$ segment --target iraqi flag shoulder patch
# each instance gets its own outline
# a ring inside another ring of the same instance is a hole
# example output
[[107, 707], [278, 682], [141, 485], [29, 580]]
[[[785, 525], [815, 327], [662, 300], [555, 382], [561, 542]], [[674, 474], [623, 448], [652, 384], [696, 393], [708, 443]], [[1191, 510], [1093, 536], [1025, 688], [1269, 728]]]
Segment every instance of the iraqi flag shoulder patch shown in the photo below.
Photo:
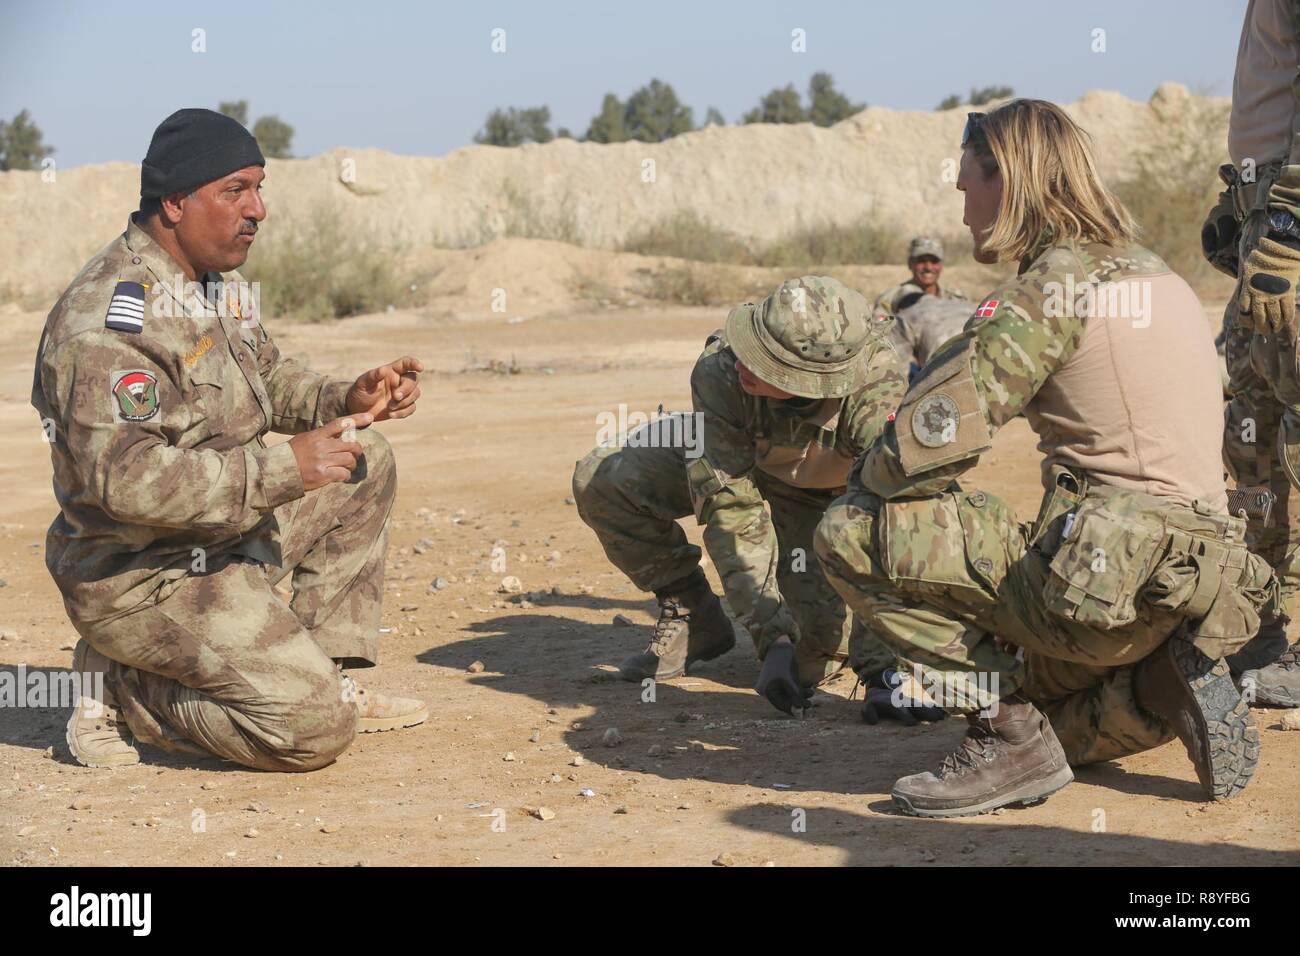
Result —
[[136, 369], [117, 372], [113, 373], [111, 390], [114, 407], [114, 416], [117, 421], [126, 422], [144, 422], [156, 416], [160, 407], [157, 378], [148, 371]]
[[105, 318], [105, 327], [123, 332], [142, 333], [145, 301], [145, 288], [142, 283], [130, 281], [119, 281], [116, 285]]

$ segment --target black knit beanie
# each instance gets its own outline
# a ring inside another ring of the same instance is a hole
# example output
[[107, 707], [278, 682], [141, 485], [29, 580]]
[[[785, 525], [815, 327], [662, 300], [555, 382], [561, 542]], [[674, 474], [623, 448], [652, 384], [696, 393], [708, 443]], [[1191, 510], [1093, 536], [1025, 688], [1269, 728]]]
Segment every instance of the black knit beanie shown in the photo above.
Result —
[[167, 117], [155, 130], [141, 170], [141, 199], [156, 198], [188, 190], [248, 166], [265, 166], [265, 160], [254, 136], [237, 120], [208, 109], [189, 108], [179, 110]]

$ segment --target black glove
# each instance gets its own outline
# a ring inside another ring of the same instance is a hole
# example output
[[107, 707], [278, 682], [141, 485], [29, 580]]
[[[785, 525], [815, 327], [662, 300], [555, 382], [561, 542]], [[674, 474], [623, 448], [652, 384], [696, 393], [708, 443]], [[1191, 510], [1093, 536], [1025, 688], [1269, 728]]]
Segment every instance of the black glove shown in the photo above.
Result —
[[1236, 278], [1239, 272], [1238, 245], [1240, 237], [1241, 225], [1236, 219], [1230, 194], [1225, 190], [1207, 216], [1201, 231], [1201, 242], [1204, 258], [1219, 271]]
[[874, 726], [882, 717], [898, 721], [905, 726], [913, 726], [920, 722], [930, 722], [946, 719], [947, 713], [941, 708], [907, 696], [905, 692], [896, 689], [902, 684], [903, 678], [892, 668], [874, 674], [865, 681], [867, 689], [862, 712], [863, 721]]
[[760, 694], [766, 697], [771, 704], [779, 710], [792, 716], [795, 708], [802, 710], [808, 709], [814, 692], [812, 686], [805, 688], [800, 685], [793, 643], [782, 641], [773, 645], [767, 652], [755, 689]]

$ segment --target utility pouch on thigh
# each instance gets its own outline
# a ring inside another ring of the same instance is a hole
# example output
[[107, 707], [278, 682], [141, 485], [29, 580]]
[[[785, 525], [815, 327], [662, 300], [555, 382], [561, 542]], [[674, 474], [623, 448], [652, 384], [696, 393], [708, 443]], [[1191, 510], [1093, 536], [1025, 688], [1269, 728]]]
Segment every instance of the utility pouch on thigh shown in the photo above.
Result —
[[1259, 628], [1262, 615], [1273, 615], [1280, 606], [1280, 587], [1272, 569], [1261, 556], [1251, 553], [1242, 545], [1230, 545], [1220, 542], [1193, 541], [1191, 548], [1175, 534], [1175, 546], [1153, 574], [1143, 597], [1153, 606], [1181, 612], [1187, 618], [1189, 638], [1202, 652], [1213, 659], [1232, 653], [1253, 637]]
[[[1060, 546], [1052, 560], [1043, 594], [1046, 610], [1060, 618], [1104, 630], [1118, 628], [1133, 622], [1137, 618], [1136, 600], [1163, 536], [1162, 528], [1124, 507], [1107, 507], [1112, 499], [1087, 498], [1073, 514]], [[1116, 495], [1114, 501], [1122, 503], [1123, 495]]]
[[881, 509], [880, 538], [881, 558], [890, 581], [926, 586], [929, 590], [980, 589], [996, 592], [1007, 571], [1007, 547], [1001, 536], [1005, 527], [1011, 523], [1010, 516], [992, 509], [1005, 509], [1005, 505], [979, 491], [961, 491], [920, 499], [907, 499], [885, 502]]
[[708, 519], [708, 508], [714, 497], [728, 484], [725, 474], [712, 466], [706, 456], [701, 456], [688, 463], [686, 472], [693, 511], [699, 524], [705, 524]]

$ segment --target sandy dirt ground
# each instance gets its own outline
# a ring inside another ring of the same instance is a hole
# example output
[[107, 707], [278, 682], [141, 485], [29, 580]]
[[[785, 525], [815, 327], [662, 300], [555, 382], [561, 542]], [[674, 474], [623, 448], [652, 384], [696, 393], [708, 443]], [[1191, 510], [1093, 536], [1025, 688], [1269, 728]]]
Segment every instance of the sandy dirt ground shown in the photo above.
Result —
[[[420, 411], [411, 421], [380, 425], [396, 449], [400, 473], [387, 576], [382, 661], [361, 677], [370, 687], [427, 699], [432, 718], [420, 728], [362, 737], [335, 765], [308, 775], [278, 775], [146, 751], [141, 765], [116, 771], [89, 770], [72, 764], [63, 741], [65, 709], [0, 709], [0, 862], [8, 864], [352, 865], [669, 864], [885, 864], [889, 865], [1296, 864], [1300, 859], [1295, 803], [1300, 784], [1300, 733], [1278, 730], [1278, 711], [1256, 710], [1265, 743], [1259, 774], [1241, 798], [1207, 806], [1180, 744], [1080, 771], [1075, 783], [1042, 805], [959, 821], [921, 821], [893, 814], [887, 795], [896, 776], [934, 767], [959, 739], [965, 724], [955, 720], [913, 729], [862, 724], [849, 677], [830, 683], [806, 720], [787, 720], [751, 691], [758, 664], [743, 634], [733, 652], [659, 688], [653, 704], [615, 676], [613, 664], [647, 641], [654, 604], [613, 571], [567, 501], [572, 464], [594, 444], [598, 412], [686, 407], [690, 364], [725, 311], [632, 309], [518, 322], [450, 323], [401, 312], [321, 326], [273, 324], [281, 349], [327, 371], [350, 374], [410, 351], [431, 366]], [[0, 312], [0, 489], [0, 668], [67, 669], [75, 636], [43, 564], [44, 532], [54, 512], [48, 452], [28, 401], [32, 362], [43, 314]], [[1033, 437], [1020, 421], [1000, 435], [971, 482], [1006, 497], [1028, 519], [1039, 497]], [[518, 576], [527, 595], [497, 594], [504, 573]], [[518, 375], [465, 369], [515, 361]], [[506, 572], [491, 569], [491, 551], [499, 543], [506, 555]], [[602, 745], [608, 728], [619, 728], [620, 745]]]

